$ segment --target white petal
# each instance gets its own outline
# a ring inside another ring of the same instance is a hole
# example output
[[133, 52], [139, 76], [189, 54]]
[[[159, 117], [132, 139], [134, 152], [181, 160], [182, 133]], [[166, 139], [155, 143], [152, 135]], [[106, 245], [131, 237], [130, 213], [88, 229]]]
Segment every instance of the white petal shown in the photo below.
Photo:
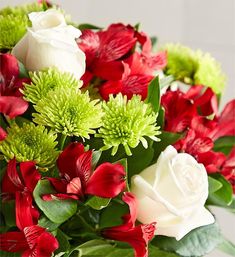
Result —
[[202, 207], [196, 212], [192, 213], [192, 217], [191, 215], [188, 219], [184, 219], [179, 223], [175, 225], [165, 226], [161, 226], [158, 222], [158, 226], [156, 231], [155, 232], [156, 235], [162, 235], [170, 237], [175, 237], [177, 241], [181, 239], [192, 230], [196, 228], [214, 223], [215, 220], [212, 214], [204, 207]]
[[26, 33], [23, 37], [15, 46], [12, 50], [11, 54], [15, 56], [18, 60], [24, 64], [25, 64], [27, 52], [28, 44], [28, 33]]

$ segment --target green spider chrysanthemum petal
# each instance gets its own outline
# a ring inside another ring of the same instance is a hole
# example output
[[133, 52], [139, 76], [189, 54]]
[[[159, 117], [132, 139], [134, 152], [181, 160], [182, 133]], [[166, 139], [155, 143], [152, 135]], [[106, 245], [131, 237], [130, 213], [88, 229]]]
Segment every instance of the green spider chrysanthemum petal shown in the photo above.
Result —
[[54, 90], [57, 88], [68, 88], [66, 89], [72, 88], [77, 89], [81, 87], [82, 85], [82, 81], [78, 81], [71, 73], [64, 72], [60, 72], [58, 69], [54, 68], [50, 68], [48, 69], [43, 71], [35, 72], [30, 72], [29, 74], [32, 81], [31, 84], [24, 84], [24, 90], [22, 90], [25, 99], [35, 104], [44, 97], [52, 90]]
[[24, 6], [11, 7], [7, 7], [1, 10], [0, 11], [0, 49], [12, 49], [16, 44], [24, 35], [25, 34], [27, 29], [31, 24], [31, 23], [28, 17], [28, 13], [33, 12], [42, 11], [43, 9], [43, 5], [38, 3], [32, 3], [34, 4], [22, 5]]
[[112, 155], [115, 155], [120, 145], [124, 145], [123, 146], [128, 156], [132, 154], [130, 148], [136, 148], [140, 141], [146, 149], [148, 146], [147, 140], [143, 137], [149, 137], [156, 141], [160, 141], [156, 136], [160, 134], [159, 127], [156, 126], [156, 115], [153, 111], [150, 105], [143, 102], [140, 96], [134, 95], [131, 100], [127, 100], [127, 97], [120, 94], [118, 94], [115, 98], [111, 95], [108, 102], [103, 102], [102, 109], [103, 107], [104, 115], [102, 119], [103, 124], [96, 136], [103, 139], [104, 146], [102, 149], [104, 150], [112, 148]]
[[179, 44], [167, 44], [164, 49], [167, 50], [168, 56], [168, 63], [165, 69], [166, 74], [174, 76], [176, 80], [179, 80], [185, 83], [190, 84], [202, 84], [208, 87], [212, 88], [215, 93], [221, 93], [225, 85], [226, 78], [222, 71], [219, 63], [208, 53], [204, 53], [200, 50], [194, 51], [187, 47], [183, 46]]
[[15, 16], [11, 14], [10, 15], [4, 16], [0, 15], [0, 49], [12, 49], [16, 44], [24, 35], [26, 31], [28, 24], [28, 19], [27, 17], [22, 15], [17, 15]]
[[5, 140], [0, 142], [0, 150], [8, 159], [12, 159], [15, 157], [17, 161], [21, 162], [24, 161], [35, 161], [38, 166], [44, 168], [49, 168], [54, 165], [59, 153], [55, 148], [57, 143], [56, 142], [56, 134], [52, 132], [48, 132], [43, 126], [37, 126], [32, 123], [22, 123], [24, 124], [20, 127], [16, 124], [13, 125], [7, 130], [8, 134]]
[[80, 90], [76, 90], [73, 88], [62, 88], [60, 87], [48, 93], [48, 95], [41, 100], [35, 105], [35, 109], [38, 113], [33, 113], [34, 120], [37, 124], [44, 125], [50, 127], [55, 131], [63, 134], [69, 136], [80, 136], [83, 138], [90, 138], [89, 134], [93, 134], [95, 133], [94, 129], [101, 127], [101, 122], [102, 112], [101, 107], [97, 100], [90, 101], [88, 92], [83, 94]]
[[11, 7], [6, 7], [0, 10], [0, 15], [1, 15], [5, 16], [10, 14], [17, 15], [26, 15], [26, 17], [28, 13], [35, 12], [43, 11], [43, 4], [39, 3], [32, 3], [28, 4], [19, 6]]
[[220, 64], [208, 53], [202, 53], [202, 52], [198, 50], [195, 54], [195, 58], [196, 58], [199, 65], [197, 70], [194, 75], [194, 83], [197, 84], [202, 84], [212, 88], [215, 93], [219, 94], [224, 89], [226, 80], [226, 76], [222, 72]]
[[193, 52], [190, 48], [183, 46], [179, 44], [168, 44], [163, 48], [168, 51], [167, 52], [167, 65], [165, 69], [166, 74], [169, 75], [173, 75], [175, 79], [189, 84], [193, 82], [192, 78], [197, 67], [197, 63], [194, 58]]

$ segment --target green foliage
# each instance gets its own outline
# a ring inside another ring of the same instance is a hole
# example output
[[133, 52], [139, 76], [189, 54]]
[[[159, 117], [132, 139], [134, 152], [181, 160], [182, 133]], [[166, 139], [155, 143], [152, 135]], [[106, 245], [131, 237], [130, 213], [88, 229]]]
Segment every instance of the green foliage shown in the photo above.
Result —
[[44, 125], [50, 127], [55, 131], [67, 136], [75, 136], [85, 138], [90, 138], [90, 134], [94, 134], [96, 128], [100, 127], [101, 123], [101, 118], [103, 114], [100, 105], [97, 100], [90, 101], [88, 92], [83, 93], [79, 90], [72, 88], [68, 89], [68, 88], [59, 87], [52, 91], [51, 91], [35, 105], [35, 109], [38, 113], [33, 113], [34, 120], [37, 124]]
[[229, 154], [232, 149], [235, 145], [235, 137], [233, 136], [225, 136], [220, 138], [215, 141], [213, 150], [217, 152], [222, 152], [227, 155]]
[[156, 77], [151, 82], [148, 87], [148, 93], [146, 101], [147, 103], [151, 104], [152, 108], [155, 113], [159, 113], [158, 112], [160, 105], [160, 92], [159, 79], [160, 78]]
[[47, 180], [40, 180], [35, 188], [33, 193], [34, 199], [37, 205], [42, 211], [46, 216], [48, 219], [55, 223], [60, 224], [66, 221], [67, 220], [75, 214], [77, 209], [77, 201], [73, 200], [60, 200], [56, 199], [49, 201], [43, 201], [42, 196], [46, 194], [51, 194], [55, 193], [55, 191], [50, 184], [51, 183]]
[[235, 256], [235, 245], [231, 242], [228, 240], [224, 238], [223, 239], [222, 243], [218, 246], [218, 249], [223, 252], [232, 256]]
[[38, 3], [34, 2], [36, 3], [32, 3], [24, 5], [12, 7], [6, 7], [0, 10], [0, 15], [6, 16], [11, 14], [12, 15], [23, 15], [27, 16], [29, 14], [27, 13], [43, 11], [43, 4]]
[[215, 179], [210, 176], [208, 176], [209, 188], [209, 194], [212, 194], [220, 189], [223, 185], [219, 180]]
[[78, 81], [71, 73], [65, 72], [60, 72], [58, 69], [54, 68], [50, 68], [43, 71], [34, 72], [30, 72], [29, 74], [31, 79], [31, 84], [24, 84], [24, 90], [22, 90], [24, 97], [26, 100], [35, 104], [40, 100], [48, 95], [49, 92], [54, 90], [58, 88], [75, 89], [79, 89], [82, 85], [82, 81]]
[[110, 198], [103, 198], [95, 196], [92, 197], [84, 204], [87, 205], [96, 210], [100, 210], [108, 206], [111, 200]]
[[152, 110], [151, 105], [145, 103], [141, 101], [141, 97], [137, 95], [134, 95], [131, 100], [127, 100], [127, 97], [119, 94], [115, 98], [111, 95], [108, 102], [103, 102], [102, 106], [104, 111], [103, 124], [99, 130], [99, 134], [95, 136], [102, 138], [104, 145], [100, 150], [106, 150], [112, 148], [112, 155], [116, 154], [120, 145], [124, 145], [123, 146], [127, 155], [132, 155], [130, 148], [136, 148], [140, 141], [146, 149], [148, 147], [148, 143], [145, 137], [149, 137], [155, 141], [160, 141], [156, 136], [160, 134], [158, 130], [159, 128], [156, 123], [156, 113]]
[[167, 65], [165, 69], [166, 74], [173, 75], [176, 79], [188, 84], [202, 84], [208, 87], [211, 87], [216, 94], [218, 94], [222, 92], [225, 86], [226, 78], [222, 71], [219, 63], [208, 53], [204, 53], [199, 50], [195, 51], [185, 46], [178, 44], [167, 44], [164, 48], [168, 54], [168, 61]]
[[151, 243], [161, 249], [179, 254], [180, 256], [191, 257], [202, 256], [212, 251], [222, 240], [222, 236], [219, 229], [217, 223], [205, 226], [194, 229], [179, 241], [174, 238], [167, 237], [163, 236], [156, 236]]
[[215, 205], [223, 207], [227, 207], [232, 203], [233, 199], [233, 190], [231, 185], [221, 174], [217, 173], [213, 174], [212, 174], [209, 176], [221, 183], [222, 185], [219, 189], [212, 193], [210, 193], [207, 202], [207, 204], [211, 205]]
[[57, 143], [56, 141], [56, 136], [53, 132], [49, 132], [42, 126], [37, 126], [32, 123], [23, 123], [21, 127], [16, 124], [14, 124], [7, 129], [8, 136], [5, 140], [0, 142], [0, 150], [4, 155], [8, 159], [12, 159], [15, 157], [18, 162], [27, 161], [35, 161], [39, 167], [44, 167], [49, 168], [53, 166], [57, 157], [59, 153], [55, 148]]

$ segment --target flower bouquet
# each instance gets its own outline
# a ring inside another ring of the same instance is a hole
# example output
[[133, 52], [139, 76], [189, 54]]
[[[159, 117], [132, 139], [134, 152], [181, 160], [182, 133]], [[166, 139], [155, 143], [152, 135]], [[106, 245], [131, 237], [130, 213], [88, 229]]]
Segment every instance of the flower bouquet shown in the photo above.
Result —
[[156, 40], [143, 33], [138, 25], [111, 24], [107, 29], [88, 24], [74, 24], [59, 7], [44, 1], [25, 6], [9, 7], [0, 10], [0, 108], [1, 116], [0, 139], [1, 169], [1, 213], [0, 256], [5, 257], [9, 256], [36, 257], [120, 256], [153, 257], [202, 256], [218, 247], [223, 251], [234, 256], [235, 246], [223, 237], [210, 207], [214, 205], [235, 211], [233, 192], [235, 188], [235, 112], [235, 100], [230, 101], [220, 112], [217, 107], [226, 81], [218, 63], [208, 54], [180, 45], [168, 44], [154, 51]]

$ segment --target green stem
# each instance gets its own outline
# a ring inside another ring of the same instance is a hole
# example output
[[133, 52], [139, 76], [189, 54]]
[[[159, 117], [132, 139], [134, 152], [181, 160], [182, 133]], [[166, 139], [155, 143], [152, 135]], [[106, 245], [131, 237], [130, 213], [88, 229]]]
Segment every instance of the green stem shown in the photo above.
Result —
[[96, 232], [94, 228], [87, 223], [85, 219], [81, 216], [77, 214], [77, 218], [78, 217], [80, 221], [83, 225], [85, 227], [92, 232]]
[[61, 134], [61, 137], [59, 143], [59, 147], [62, 151], [63, 150], [64, 146], [67, 136], [63, 134]]

